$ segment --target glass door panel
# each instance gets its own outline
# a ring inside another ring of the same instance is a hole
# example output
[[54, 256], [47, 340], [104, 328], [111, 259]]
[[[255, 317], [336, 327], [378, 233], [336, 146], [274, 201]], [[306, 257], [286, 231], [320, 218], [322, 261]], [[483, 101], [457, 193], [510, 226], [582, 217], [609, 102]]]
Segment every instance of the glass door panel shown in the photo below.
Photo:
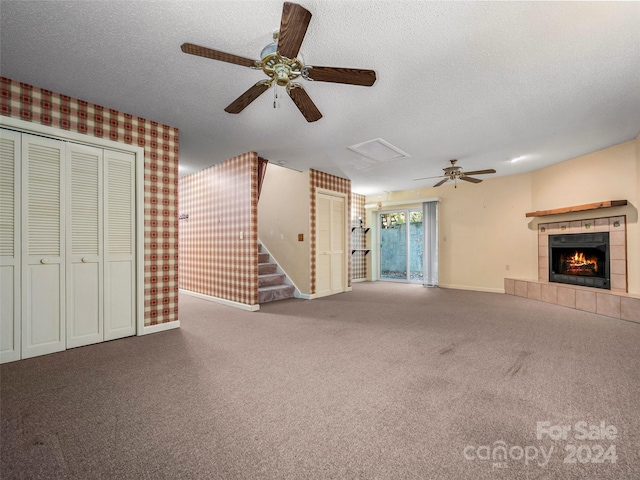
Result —
[[422, 283], [423, 281], [424, 239], [423, 216], [423, 211], [409, 211], [409, 221], [409, 281], [413, 282]]
[[380, 236], [380, 279], [385, 280], [397, 280], [406, 281], [407, 277], [407, 247], [406, 224], [406, 212], [401, 211], [399, 212], [392, 212], [380, 213], [379, 218], [380, 222], [379, 226]]

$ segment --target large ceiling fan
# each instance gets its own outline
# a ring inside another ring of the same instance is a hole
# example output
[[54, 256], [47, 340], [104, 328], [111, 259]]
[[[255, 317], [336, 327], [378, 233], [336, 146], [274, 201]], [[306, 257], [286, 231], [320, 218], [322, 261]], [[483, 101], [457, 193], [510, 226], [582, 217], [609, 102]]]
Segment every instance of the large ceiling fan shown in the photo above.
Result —
[[464, 172], [461, 166], [456, 166], [457, 159], [450, 160], [451, 166], [444, 168], [445, 174], [440, 176], [426, 177], [414, 179], [414, 181], [422, 180], [432, 178], [439, 178], [444, 177], [443, 179], [434, 185], [435, 188], [450, 180], [454, 181], [455, 185], [454, 189], [457, 188], [457, 179], [473, 183], [479, 183], [483, 180], [475, 178], [472, 178], [471, 175], [475, 175], [496, 173], [496, 170], [492, 169], [488, 169]]
[[299, 76], [305, 80], [371, 86], [376, 80], [376, 73], [372, 70], [304, 65], [298, 57], [299, 51], [311, 19], [311, 13], [303, 7], [286, 1], [283, 6], [280, 28], [274, 35], [274, 42], [262, 49], [261, 60], [255, 60], [184, 42], [180, 49], [185, 53], [262, 70], [269, 78], [258, 82], [224, 109], [229, 113], [239, 113], [274, 84], [285, 88], [288, 94], [307, 121], [312, 122], [319, 120], [322, 115], [307, 93], [299, 83], [291, 82]]

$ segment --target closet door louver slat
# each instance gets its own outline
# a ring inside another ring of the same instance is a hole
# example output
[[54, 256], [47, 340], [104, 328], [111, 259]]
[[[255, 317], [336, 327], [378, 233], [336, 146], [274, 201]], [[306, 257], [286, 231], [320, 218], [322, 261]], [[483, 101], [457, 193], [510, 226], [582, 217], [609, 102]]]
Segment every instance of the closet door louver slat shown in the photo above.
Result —
[[60, 176], [61, 170], [60, 147], [52, 147], [35, 144], [29, 144], [28, 193], [28, 255], [33, 256], [49, 255], [54, 256], [61, 256], [61, 227], [61, 202], [60, 197], [61, 193]]
[[5, 138], [4, 133], [0, 141], [0, 256], [14, 257], [15, 243], [14, 239], [15, 235], [15, 177], [14, 172], [16, 164], [15, 157], [16, 149], [15, 140], [10, 138]]

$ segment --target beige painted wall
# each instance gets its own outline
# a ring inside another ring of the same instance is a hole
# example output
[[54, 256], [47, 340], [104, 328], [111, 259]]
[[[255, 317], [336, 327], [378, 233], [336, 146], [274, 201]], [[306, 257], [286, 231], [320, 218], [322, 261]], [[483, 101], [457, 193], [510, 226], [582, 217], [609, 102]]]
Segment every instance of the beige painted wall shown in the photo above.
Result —
[[531, 173], [533, 181], [532, 202], [534, 211], [578, 205], [610, 200], [628, 200], [629, 206], [535, 218], [531, 221], [530, 228], [535, 233], [539, 223], [625, 215], [627, 222], [627, 261], [629, 293], [640, 295], [640, 231], [638, 221], [638, 209], [640, 205], [640, 187], [639, 160], [637, 148], [638, 140], [633, 140], [554, 165]]
[[[633, 203], [637, 203], [636, 146], [633, 140], [535, 171], [530, 174], [532, 178], [532, 206], [534, 210], [541, 210], [592, 203], [607, 200], [626, 199]], [[607, 212], [600, 216], [612, 216]]]
[[[406, 201], [408, 205], [415, 205], [415, 198], [439, 197], [439, 285], [446, 288], [456, 288], [498, 292], [503, 291], [504, 276], [526, 277], [529, 273], [530, 264], [537, 264], [537, 247], [528, 229], [524, 213], [530, 209], [530, 179], [525, 174], [507, 177], [489, 178], [479, 184], [460, 182], [456, 189], [452, 184], [441, 187], [390, 193], [383, 202], [383, 211], [391, 207], [384, 206], [390, 202]], [[367, 198], [367, 203], [377, 203], [378, 197], [374, 195]], [[368, 219], [369, 225], [376, 225], [374, 208], [372, 217]]]
[[[459, 183], [457, 189], [448, 183], [441, 187], [368, 196], [367, 205], [382, 200], [384, 210], [389, 202], [403, 202], [414, 205], [417, 198], [439, 197], [439, 283], [443, 287], [493, 291], [503, 291], [503, 278], [537, 279], [537, 223], [621, 215], [627, 215], [629, 292], [640, 296], [640, 234], [637, 209], [640, 204], [640, 137], [631, 141], [526, 174], [504, 177], [486, 178], [479, 184]], [[589, 212], [533, 218], [524, 217], [527, 212], [619, 199], [629, 200], [629, 206]], [[369, 210], [368, 225], [375, 225], [374, 210]]]
[[[309, 237], [310, 233], [309, 218], [310, 203], [309, 196], [309, 172], [300, 172], [269, 163], [267, 168], [258, 204], [258, 238], [276, 260], [302, 294], [310, 294], [310, 284]], [[298, 241], [298, 236], [301, 232], [304, 236], [304, 241]]]

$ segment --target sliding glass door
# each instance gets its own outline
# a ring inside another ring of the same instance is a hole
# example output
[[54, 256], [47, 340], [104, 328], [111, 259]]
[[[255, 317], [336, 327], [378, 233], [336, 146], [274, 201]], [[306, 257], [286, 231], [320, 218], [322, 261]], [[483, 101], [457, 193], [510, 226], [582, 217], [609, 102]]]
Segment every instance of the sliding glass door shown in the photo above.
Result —
[[421, 283], [426, 286], [438, 286], [438, 201], [426, 201], [421, 207], [378, 212], [378, 242], [380, 250], [378, 278], [382, 280]]
[[379, 277], [382, 280], [399, 281], [423, 283], [423, 263], [424, 240], [423, 213], [421, 209], [408, 209], [379, 213], [379, 222], [380, 266]]

